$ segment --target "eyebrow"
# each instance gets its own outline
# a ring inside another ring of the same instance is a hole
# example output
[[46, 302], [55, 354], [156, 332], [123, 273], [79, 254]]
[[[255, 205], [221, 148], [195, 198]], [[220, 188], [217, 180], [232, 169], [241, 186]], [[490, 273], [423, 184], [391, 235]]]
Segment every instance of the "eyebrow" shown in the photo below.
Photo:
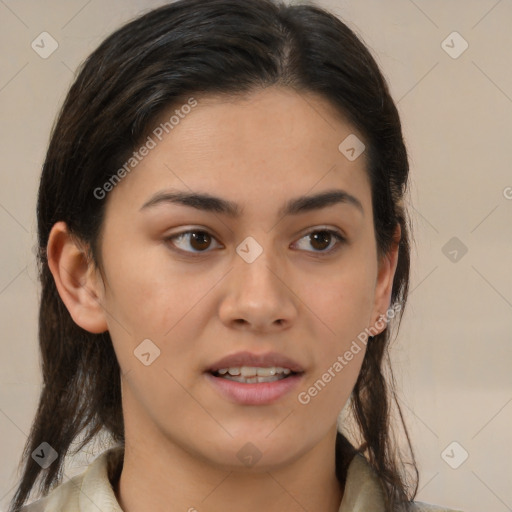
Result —
[[[205, 193], [178, 191], [169, 190], [171, 191], [161, 191], [155, 194], [146, 202], [141, 206], [140, 211], [163, 203], [177, 204], [187, 206], [203, 211], [220, 213], [233, 218], [239, 218], [243, 212], [243, 208], [237, 203]], [[278, 217], [293, 215], [314, 211], [338, 204], [345, 204], [353, 206], [364, 216], [364, 210], [361, 202], [356, 197], [341, 189], [332, 189], [314, 195], [302, 196], [289, 200], [278, 212]]]

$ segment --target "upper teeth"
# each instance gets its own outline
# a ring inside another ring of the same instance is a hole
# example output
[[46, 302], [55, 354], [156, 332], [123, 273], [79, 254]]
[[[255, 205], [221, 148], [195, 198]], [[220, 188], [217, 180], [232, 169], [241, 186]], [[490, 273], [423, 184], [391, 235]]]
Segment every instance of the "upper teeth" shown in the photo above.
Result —
[[250, 367], [244, 366], [242, 367], [234, 367], [219, 369], [218, 372], [220, 375], [224, 375], [228, 373], [233, 376], [241, 376], [245, 377], [254, 376], [261, 376], [265, 377], [283, 373], [288, 376], [291, 372], [290, 368], [274, 367], [263, 368], [261, 367]]

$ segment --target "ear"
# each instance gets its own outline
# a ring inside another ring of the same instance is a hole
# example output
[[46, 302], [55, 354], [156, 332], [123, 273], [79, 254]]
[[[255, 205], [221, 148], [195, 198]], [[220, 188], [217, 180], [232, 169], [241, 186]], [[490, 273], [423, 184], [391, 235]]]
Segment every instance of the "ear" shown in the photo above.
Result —
[[398, 260], [399, 250], [399, 244], [401, 237], [401, 227], [397, 223], [393, 237], [392, 243], [388, 252], [380, 259], [377, 280], [375, 290], [374, 308], [371, 319], [371, 326], [380, 333], [386, 328], [387, 321], [385, 312], [389, 309], [390, 305], [393, 282]]
[[103, 282], [93, 262], [89, 260], [84, 245], [69, 233], [66, 223], [61, 221], [54, 224], [50, 233], [47, 248], [48, 262], [50, 270], [54, 278], [58, 292], [75, 323], [84, 329], [92, 333], [102, 333], [108, 329], [105, 312], [101, 302], [104, 295], [104, 289]]

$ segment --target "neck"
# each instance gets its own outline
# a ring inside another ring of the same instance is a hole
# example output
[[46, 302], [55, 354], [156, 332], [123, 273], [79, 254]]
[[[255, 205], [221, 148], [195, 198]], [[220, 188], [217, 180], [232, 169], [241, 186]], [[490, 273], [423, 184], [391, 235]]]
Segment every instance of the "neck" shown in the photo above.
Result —
[[336, 428], [333, 428], [321, 442], [284, 466], [267, 469], [218, 467], [189, 453], [167, 439], [154, 442], [127, 435], [122, 472], [115, 490], [118, 501], [124, 512], [135, 512], [149, 509], [153, 512], [185, 511], [192, 512], [224, 512], [229, 503], [229, 510], [243, 510], [247, 512], [272, 512], [313, 510], [323, 512], [338, 512], [342, 498], [342, 490], [335, 473], [335, 448]]

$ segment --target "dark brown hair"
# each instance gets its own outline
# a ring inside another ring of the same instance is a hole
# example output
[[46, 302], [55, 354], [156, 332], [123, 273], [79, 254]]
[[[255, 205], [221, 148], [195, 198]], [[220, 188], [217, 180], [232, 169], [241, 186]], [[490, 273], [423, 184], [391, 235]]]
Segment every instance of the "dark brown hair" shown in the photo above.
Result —
[[[76, 325], [60, 297], [48, 265], [46, 249], [52, 225], [63, 220], [72, 234], [85, 243], [91, 260], [101, 269], [99, 242], [106, 201], [97, 199], [93, 191], [107, 182], [146, 137], [161, 113], [195, 94], [242, 95], [272, 85], [289, 87], [300, 93], [318, 93], [364, 136], [371, 186], [377, 249], [380, 258], [390, 250], [396, 225], [402, 227], [398, 261], [390, 304], [401, 304], [400, 322], [408, 294], [410, 257], [409, 224], [402, 198], [406, 191], [409, 167], [398, 112], [379, 68], [366, 47], [338, 17], [315, 5], [287, 5], [276, 0], [181, 0], [153, 10], [128, 23], [107, 38], [81, 66], [53, 128], [40, 182], [37, 207], [38, 225], [38, 267], [42, 289], [39, 316], [39, 339], [42, 362], [43, 385], [37, 410], [20, 464], [24, 463], [23, 474], [9, 511], [17, 511], [27, 500], [39, 477], [39, 493], [46, 494], [61, 481], [65, 455], [76, 453], [103, 431], [117, 444], [125, 443], [120, 387], [120, 370], [109, 333], [93, 334]], [[338, 477], [343, 485], [349, 458], [356, 450], [365, 455], [384, 485], [388, 512], [405, 508], [417, 491], [417, 468], [394, 388], [391, 372], [385, 378], [390, 337], [389, 327], [369, 340], [359, 377], [352, 392], [350, 407], [360, 435], [361, 445], [352, 450], [344, 435], [338, 434], [337, 447], [345, 447], [346, 458], [336, 460]], [[410, 453], [413, 485], [408, 486], [401, 453], [395, 445], [390, 422], [392, 405], [396, 406]], [[43, 442], [47, 442], [58, 452], [57, 460], [44, 470], [29, 456]], [[72, 453], [69, 447], [80, 434], [83, 440]]]

